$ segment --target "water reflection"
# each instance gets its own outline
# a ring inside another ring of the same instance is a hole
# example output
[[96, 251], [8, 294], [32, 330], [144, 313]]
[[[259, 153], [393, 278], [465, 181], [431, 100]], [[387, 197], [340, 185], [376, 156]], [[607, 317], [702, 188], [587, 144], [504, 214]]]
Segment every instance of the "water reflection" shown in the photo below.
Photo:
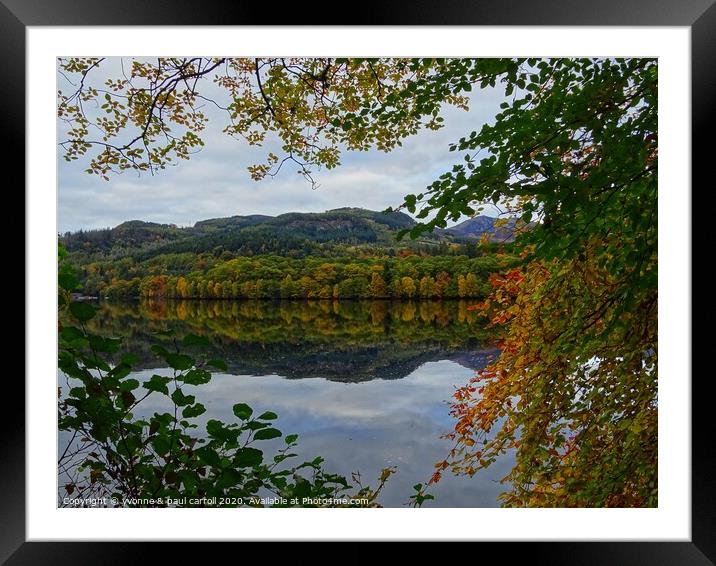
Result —
[[[406, 504], [414, 483], [423, 482], [432, 475], [434, 463], [445, 458], [451, 442], [440, 437], [453, 427], [447, 404], [455, 387], [463, 384], [496, 353], [490, 335], [464, 303], [448, 302], [391, 303], [386, 301], [338, 303], [220, 301], [216, 302], [135, 303], [105, 303], [92, 325], [95, 332], [127, 336], [127, 350], [142, 353], [141, 370], [134, 376], [141, 380], [155, 373], [170, 374], [150, 353], [150, 344], [167, 339], [153, 334], [160, 329], [175, 329], [180, 336], [189, 332], [209, 336], [215, 354], [223, 356], [229, 364], [229, 373], [215, 375], [212, 381], [191, 391], [208, 409], [198, 420], [203, 424], [207, 419], [233, 420], [232, 404], [245, 401], [259, 413], [269, 409], [279, 414], [278, 429], [300, 434], [298, 455], [302, 458], [325, 457], [327, 469], [349, 476], [359, 470], [364, 481], [374, 484], [382, 468], [397, 465], [398, 473], [390, 479], [380, 500], [385, 506], [400, 507]], [[495, 507], [497, 495], [504, 488], [497, 481], [507, 473], [512, 461], [508, 455], [482, 475], [471, 479], [446, 476], [432, 491], [437, 499], [429, 506], [450, 507]], [[166, 406], [149, 403], [149, 397], [138, 416], [165, 410]], [[270, 453], [271, 441], [267, 442], [264, 447]]]
[[366, 381], [374, 379], [401, 379], [427, 362], [449, 359], [471, 369], [482, 367], [495, 352], [494, 338], [465, 302], [320, 301], [316, 302], [228, 301], [176, 301], [178, 302], [104, 303], [99, 315], [92, 322], [91, 330], [100, 334], [126, 337], [126, 349], [140, 354], [140, 367], [151, 368], [160, 363], [150, 351], [150, 344], [170, 340], [156, 335], [157, 331], [172, 329], [180, 336], [190, 332], [206, 336], [212, 343], [210, 354], [222, 357], [228, 362], [230, 373], [256, 375], [277, 374], [287, 378], [319, 377], [340, 381]]

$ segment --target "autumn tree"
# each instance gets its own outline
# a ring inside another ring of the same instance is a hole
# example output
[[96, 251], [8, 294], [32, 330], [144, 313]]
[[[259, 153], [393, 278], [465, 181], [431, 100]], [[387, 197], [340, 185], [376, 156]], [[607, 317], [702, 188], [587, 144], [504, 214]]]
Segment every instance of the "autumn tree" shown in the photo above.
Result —
[[468, 273], [465, 278], [464, 289], [464, 297], [473, 298], [478, 297], [480, 293], [479, 288], [478, 280], [477, 276], [473, 273]]
[[292, 298], [295, 294], [295, 284], [291, 275], [288, 273], [281, 283], [280, 288], [280, 293], [282, 298]]
[[419, 285], [419, 294], [421, 298], [433, 298], [436, 294], [436, 288], [434, 279], [430, 276], [426, 275], [421, 278]]
[[465, 277], [463, 274], [459, 274], [457, 280], [458, 295], [461, 299], [466, 297], [467, 296], [466, 291], [466, 282]]
[[413, 279], [413, 278], [405, 276], [400, 281], [400, 288], [401, 296], [408, 298], [414, 297], [417, 290], [417, 288]]
[[187, 292], [187, 280], [183, 277], [178, 277], [176, 285], [177, 295], [182, 298], [185, 298], [189, 296]]
[[[419, 289], [417, 293], [422, 297], [457, 298], [460, 291], [463, 297], [485, 297], [488, 273], [502, 273], [521, 262], [516, 255], [503, 256], [499, 262], [494, 262], [489, 255], [479, 258], [470, 259], [464, 256], [433, 256], [429, 258], [416, 256], [408, 261], [363, 255], [349, 262], [342, 258], [328, 261], [305, 258], [298, 259], [270, 256], [242, 257], [225, 260], [216, 258], [204, 269], [196, 270], [194, 261], [186, 262], [183, 254], [163, 254], [133, 263], [126, 271], [121, 262], [110, 260], [86, 264], [86, 272], [97, 274], [82, 281], [87, 291], [88, 283], [113, 297], [149, 296], [156, 273], [168, 271], [178, 273], [167, 277], [165, 286], [167, 298], [197, 298], [197, 285], [202, 289], [202, 298], [282, 298], [281, 285], [288, 277], [290, 283], [307, 276], [313, 283], [284, 294], [284, 298], [304, 298], [331, 299], [345, 281], [352, 280], [343, 286], [344, 296], [371, 298], [400, 298], [405, 296], [402, 284], [403, 277], [410, 277]], [[141, 290], [137, 290], [134, 280], [138, 280]], [[469, 269], [467, 277], [461, 273]], [[470, 295], [464, 294], [469, 287]]]
[[379, 272], [373, 271], [371, 275], [371, 280], [368, 292], [371, 298], [384, 298], [388, 297], [388, 287], [385, 281]]
[[[492, 281], [494, 291], [480, 307], [494, 325], [503, 327], [506, 334], [499, 359], [479, 373], [471, 383], [457, 392], [453, 411], [457, 419], [454, 451], [439, 466], [431, 481], [438, 481], [444, 468], [473, 476], [508, 450], [515, 450], [517, 464], [505, 478], [504, 504], [511, 506], [655, 506], [657, 502], [657, 359], [657, 61], [650, 59], [554, 59], [527, 61], [525, 74], [505, 74], [503, 81], [512, 101], [504, 104], [494, 123], [463, 137], [452, 148], [466, 154], [463, 160], [419, 195], [406, 199], [407, 208], [435, 215], [414, 233], [444, 225], [445, 219], [471, 213], [477, 203], [491, 201], [520, 214], [523, 222], [537, 222], [519, 238], [526, 265]], [[487, 155], [480, 160], [473, 158], [480, 149]]]
[[439, 297], [445, 297], [451, 295], [451, 289], [452, 279], [449, 273], [445, 271], [440, 271], [436, 276], [435, 281], [436, 287], [436, 291]]
[[[103, 68], [112, 67], [112, 61], [104, 58], [59, 58], [58, 118], [65, 124], [60, 145], [66, 160], [88, 160], [87, 172], [105, 178], [125, 170], [156, 172], [179, 159], [187, 159], [204, 145], [201, 135], [208, 120], [201, 108], [207, 100], [208, 81], [220, 89], [219, 100], [210, 100], [226, 112], [225, 133], [253, 145], [260, 145], [270, 133], [281, 139], [283, 155], [268, 154], [266, 160], [248, 168], [254, 179], [276, 174], [288, 162], [313, 183], [312, 166], [332, 168], [339, 164], [341, 148], [364, 150], [372, 147], [388, 152], [421, 128], [438, 129], [441, 125], [440, 109], [445, 103], [465, 107], [467, 100], [455, 87], [465, 78], [450, 71], [449, 60], [384, 58], [378, 59], [288, 58], [159, 58], [155, 60], [127, 60], [116, 78], [102, 76]], [[418, 89], [416, 79], [441, 76], [441, 81], [428, 80]]]
[[327, 263], [323, 263], [316, 271], [314, 277], [319, 283], [324, 284], [332, 284], [336, 280], [337, 274], [335, 265]]

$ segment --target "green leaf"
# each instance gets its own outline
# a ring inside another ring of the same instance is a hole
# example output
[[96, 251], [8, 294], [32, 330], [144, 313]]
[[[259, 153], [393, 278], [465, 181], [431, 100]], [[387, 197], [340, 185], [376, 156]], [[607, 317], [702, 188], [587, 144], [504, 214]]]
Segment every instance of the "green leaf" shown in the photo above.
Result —
[[222, 422], [214, 419], [212, 419], [207, 422], [206, 427], [207, 432], [210, 436], [219, 437], [225, 428]]
[[195, 450], [195, 454], [201, 461], [210, 466], [216, 468], [220, 466], [220, 457], [214, 449], [205, 446]]
[[211, 373], [203, 369], [195, 368], [182, 375], [178, 377], [178, 379], [189, 385], [198, 385], [205, 384], [211, 381]]
[[96, 314], [96, 308], [89, 304], [85, 302], [80, 302], [76, 301], [70, 303], [69, 309], [72, 314], [75, 318], [81, 322], [85, 322], [93, 318]]
[[274, 428], [265, 428], [267, 429], [262, 429], [256, 432], [254, 436], [254, 440], [266, 440], [276, 438], [282, 436], [282, 432]]
[[67, 342], [71, 342], [78, 339], [85, 339], [85, 334], [79, 328], [72, 326], [64, 326], [60, 334], [61, 338]]
[[136, 450], [140, 448], [141, 442], [139, 438], [135, 436], [129, 436], [119, 441], [117, 445], [117, 452], [125, 456], [131, 456]]
[[218, 481], [219, 485], [224, 488], [233, 486], [239, 483], [242, 479], [241, 474], [236, 470], [232, 468], [228, 468], [223, 471], [221, 476]]
[[185, 370], [191, 368], [194, 364], [193, 358], [187, 355], [183, 354], [168, 353], [163, 357], [167, 362], [173, 369], [180, 370]]
[[242, 403], [238, 403], [233, 406], [233, 412], [238, 418], [242, 420], [246, 420], [250, 418], [253, 413], [253, 409], [246, 404]]
[[176, 389], [171, 395], [171, 399], [179, 406], [183, 406], [193, 404], [195, 401], [195, 396], [191, 395], [185, 395], [180, 389]]
[[150, 442], [154, 450], [161, 456], [165, 455], [169, 452], [171, 444], [169, 439], [165, 436], [160, 436], [153, 438]]
[[118, 380], [123, 378], [127, 376], [131, 373], [131, 368], [124, 364], [119, 364], [112, 369], [108, 374], [109, 376], [113, 377]]
[[122, 402], [125, 409], [130, 407], [136, 400], [135, 396], [130, 391], [126, 390], [122, 390], [120, 395], [121, 395]]
[[144, 388], [149, 390], [163, 393], [168, 395], [168, 389], [167, 385], [171, 380], [170, 378], [154, 374], [149, 380], [144, 383]]
[[68, 291], [72, 291], [78, 287], [79, 283], [73, 272], [62, 272], [58, 274], [58, 281], [59, 287], [63, 289]]
[[278, 415], [275, 413], [270, 411], [266, 411], [256, 418], [259, 420], [274, 420], [278, 418]]
[[179, 473], [185, 490], [190, 492], [194, 490], [197, 484], [197, 477], [196, 473], [192, 470], [184, 470]]
[[293, 444], [298, 438], [298, 434], [290, 434], [285, 437], [285, 440], [286, 444]]
[[74, 397], [82, 399], [86, 397], [86, 392], [85, 388], [81, 387], [75, 387], [70, 389], [69, 394], [72, 397]]
[[138, 380], [131, 378], [133, 379], [128, 379], [122, 382], [121, 381], [120, 387], [119, 385], [121, 391], [131, 391], [139, 387], [139, 385], [140, 385]]
[[195, 404], [185, 407], [182, 412], [182, 416], [186, 418], [196, 417], [206, 412], [206, 409], [204, 405], [200, 403], [195, 403]]
[[231, 429], [227, 427], [220, 421], [212, 419], [207, 422], [206, 427], [207, 433], [212, 437], [224, 442], [235, 442], [239, 436], [239, 431], [235, 429]]
[[260, 465], [263, 460], [263, 451], [250, 447], [245, 447], [237, 450], [234, 460], [234, 464], [238, 467], [252, 467]]

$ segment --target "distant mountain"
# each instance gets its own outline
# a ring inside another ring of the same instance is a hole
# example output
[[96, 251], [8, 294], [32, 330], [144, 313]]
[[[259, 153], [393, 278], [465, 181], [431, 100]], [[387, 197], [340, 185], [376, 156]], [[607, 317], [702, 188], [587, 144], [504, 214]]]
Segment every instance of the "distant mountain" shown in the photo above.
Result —
[[161, 245], [184, 238], [187, 230], [172, 224], [162, 224], [137, 220], [131, 220], [112, 228], [93, 230], [82, 230], [62, 235], [61, 240], [69, 251], [104, 252], [120, 249], [125, 250], [138, 249]]
[[292, 235], [316, 241], [334, 241], [375, 242], [381, 240], [386, 233], [396, 231], [414, 226], [416, 222], [409, 216], [399, 212], [386, 213], [357, 208], [339, 208], [320, 213], [287, 213], [273, 218], [269, 218], [255, 227], [257, 231], [268, 234], [288, 232]]
[[269, 253], [301, 248], [308, 244], [336, 243], [349, 244], [373, 244], [394, 245], [397, 231], [415, 226], [415, 221], [408, 215], [398, 212], [385, 213], [357, 208], [339, 208], [319, 213], [287, 213], [275, 217], [264, 215], [235, 216], [202, 220], [189, 227], [134, 220], [125, 222], [113, 228], [66, 233], [61, 238], [69, 251], [114, 256], [131, 254], [142, 259], [163, 253], [199, 252], [212, 251], [217, 247], [239, 253]]
[[461, 238], [480, 239], [484, 234], [488, 234], [490, 241], [501, 242], [509, 242], [514, 240], [515, 227], [518, 219], [514, 217], [502, 219], [496, 227], [497, 218], [486, 216], [476, 216], [448, 229], [444, 230], [445, 233]]
[[[398, 247], [410, 246], [409, 240], [398, 244], [395, 237], [400, 230], [413, 228], [417, 222], [402, 212], [387, 213], [359, 208], [339, 208], [318, 213], [287, 213], [275, 217], [264, 215], [233, 216], [199, 221], [190, 227], [134, 220], [125, 222], [113, 228], [67, 233], [61, 238], [70, 252], [84, 252], [91, 255], [118, 257], [128, 255], [143, 260], [161, 254], [190, 252], [194, 253], [209, 252], [219, 249], [241, 254], [282, 253], [293, 250], [309, 254], [313, 248], [324, 244], [371, 245]], [[509, 220], [505, 226], [496, 229], [494, 217], [477, 216], [449, 229], [436, 231], [423, 237], [421, 242], [433, 245], [444, 242], [479, 238], [487, 232], [493, 240], [511, 241], [515, 219]]]

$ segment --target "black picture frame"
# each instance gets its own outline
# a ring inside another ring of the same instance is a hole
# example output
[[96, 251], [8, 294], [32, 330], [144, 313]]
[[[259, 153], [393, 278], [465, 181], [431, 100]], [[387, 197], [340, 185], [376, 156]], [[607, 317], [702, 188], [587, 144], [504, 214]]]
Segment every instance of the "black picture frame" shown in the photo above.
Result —
[[[716, 0], [525, 0], [412, 0], [395, 0], [389, 3], [363, 2], [353, 11], [351, 25], [484, 25], [637, 26], [688, 26], [692, 36], [692, 184], [707, 189], [714, 185], [707, 171], [712, 160], [712, 105], [716, 98]], [[297, 4], [294, 10], [275, 10], [268, 14], [264, 5], [208, 0], [53, 0], [0, 0], [0, 44], [3, 55], [3, 78], [0, 84], [2, 138], [4, 171], [16, 170], [25, 157], [25, 30], [26, 26], [101, 25], [254, 25], [317, 24], [320, 15], [331, 17], [330, 25], [342, 25], [340, 4]], [[695, 565], [716, 563], [716, 470], [713, 439], [716, 432], [711, 414], [710, 374], [694, 375], [692, 382], [692, 537], [690, 542], [567, 542], [484, 543], [479, 552], [482, 561], [495, 552], [513, 558], [522, 556], [537, 564], [604, 564]], [[25, 403], [14, 403], [16, 415], [5, 420], [0, 471], [0, 560], [10, 564], [118, 564], [133, 560], [148, 561], [158, 556], [165, 562], [185, 562], [189, 556], [187, 545], [168, 544], [114, 543], [25, 543]], [[343, 556], [355, 561], [374, 556], [376, 551], [361, 546], [355, 550], [323, 548], [320, 554], [329, 557]], [[6, 395], [11, 399], [25, 399], [24, 382], [5, 376]], [[307, 548], [289, 556], [293, 559], [315, 553]], [[669, 378], [688, 379], [692, 368], [685, 366], [683, 375]]]

